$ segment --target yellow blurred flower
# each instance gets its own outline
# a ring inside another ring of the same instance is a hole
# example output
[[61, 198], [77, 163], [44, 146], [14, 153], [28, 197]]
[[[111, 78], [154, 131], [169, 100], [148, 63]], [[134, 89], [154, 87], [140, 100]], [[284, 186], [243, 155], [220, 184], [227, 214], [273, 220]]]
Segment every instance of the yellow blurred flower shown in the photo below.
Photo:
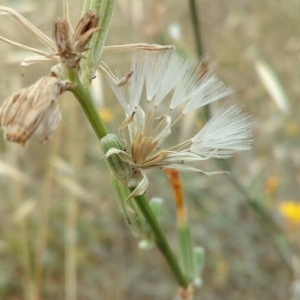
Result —
[[104, 122], [111, 122], [113, 118], [113, 115], [111, 110], [107, 108], [103, 108], [99, 110], [100, 115]]
[[290, 122], [290, 123], [286, 125], [286, 131], [288, 135], [294, 137], [298, 135], [299, 133], [299, 125], [295, 122]]
[[287, 219], [292, 223], [295, 224], [300, 224], [300, 202], [296, 201], [288, 200], [290, 201], [284, 201], [279, 205], [279, 209], [282, 214]]

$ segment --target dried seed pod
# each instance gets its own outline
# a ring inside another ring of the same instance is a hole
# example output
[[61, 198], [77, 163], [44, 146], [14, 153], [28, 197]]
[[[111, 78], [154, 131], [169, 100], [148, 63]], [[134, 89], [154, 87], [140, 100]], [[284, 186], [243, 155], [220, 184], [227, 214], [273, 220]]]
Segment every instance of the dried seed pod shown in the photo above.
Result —
[[62, 57], [67, 58], [67, 54], [71, 51], [72, 51], [72, 47], [69, 34], [69, 25], [66, 20], [57, 20], [54, 22], [53, 35], [54, 39], [56, 43], [58, 55]]
[[54, 23], [53, 35], [57, 46], [57, 53], [60, 57], [62, 62], [67, 64], [70, 68], [79, 68], [80, 61], [83, 57], [82, 53], [88, 50], [87, 45], [94, 33], [100, 30], [98, 26], [99, 17], [97, 13], [90, 11], [85, 14], [80, 20], [72, 37], [70, 39], [69, 32], [69, 26], [66, 20], [56, 20]]
[[46, 141], [56, 129], [61, 119], [61, 115], [59, 107], [57, 103], [57, 99], [59, 95], [66, 91], [70, 91], [74, 85], [69, 82], [63, 81], [55, 77], [50, 76], [46, 76], [41, 78], [34, 84], [14, 94], [10, 98], [6, 99], [0, 108], [0, 126], [4, 128], [5, 132], [5, 140], [15, 142], [25, 146], [27, 141], [34, 133], [39, 136], [41, 142]]
[[97, 32], [102, 29], [98, 26], [99, 19], [99, 15], [93, 11], [89, 11], [82, 17], [77, 26], [74, 33], [73, 38], [74, 43], [75, 47], [75, 51], [82, 53], [88, 50], [87, 45], [90, 40], [95, 32]]
[[[121, 181], [123, 184], [127, 185], [128, 183], [132, 178], [133, 171], [131, 166], [127, 163], [120, 159], [120, 157], [116, 154], [112, 154], [107, 158], [107, 162], [117, 179]], [[118, 137], [114, 134], [107, 134], [106, 136], [101, 139], [101, 143], [102, 153], [107, 154], [109, 150], [113, 149], [120, 150], [124, 150], [124, 146]]]

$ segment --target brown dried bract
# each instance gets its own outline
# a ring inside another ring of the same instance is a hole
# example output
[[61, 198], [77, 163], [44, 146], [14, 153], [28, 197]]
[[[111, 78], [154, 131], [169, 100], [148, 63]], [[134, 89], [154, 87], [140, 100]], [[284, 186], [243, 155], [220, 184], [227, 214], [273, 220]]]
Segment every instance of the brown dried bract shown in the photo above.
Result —
[[9, 98], [5, 100], [0, 109], [0, 126], [4, 128], [5, 132], [5, 140], [15, 142], [25, 146], [27, 141], [34, 133], [39, 136], [41, 143], [48, 139], [56, 129], [61, 119], [61, 115], [59, 107], [57, 103], [57, 99], [59, 95], [66, 91], [70, 91], [74, 85], [70, 83], [51, 76], [46, 76], [41, 78], [34, 84], [14, 94]]
[[53, 31], [54, 39], [57, 45], [57, 49], [58, 55], [62, 58], [67, 59], [69, 58], [69, 54], [72, 50], [72, 46], [69, 35], [69, 26], [66, 20], [56, 20], [54, 24], [54, 29]]
[[194, 295], [194, 290], [192, 284], [190, 284], [186, 289], [182, 288], [183, 287], [179, 288], [178, 293], [182, 300], [192, 300]]
[[54, 28], [53, 33], [54, 39], [57, 45], [57, 54], [60, 56], [63, 63], [67, 63], [71, 68], [79, 68], [79, 62], [83, 57], [82, 53], [88, 50], [87, 45], [91, 39], [94, 33], [100, 30], [100, 27], [98, 27], [99, 17], [97, 13], [90, 11], [85, 14], [81, 19], [78, 24], [72, 37], [70, 38], [69, 30], [69, 26], [66, 20], [56, 20], [54, 24]]
[[92, 37], [94, 33], [102, 29], [98, 26], [99, 19], [99, 15], [97, 13], [90, 11], [85, 14], [81, 19], [78, 24], [75, 30], [73, 37], [73, 39], [75, 43], [75, 50], [78, 52], [84, 52], [89, 49], [86, 47], [88, 43]]

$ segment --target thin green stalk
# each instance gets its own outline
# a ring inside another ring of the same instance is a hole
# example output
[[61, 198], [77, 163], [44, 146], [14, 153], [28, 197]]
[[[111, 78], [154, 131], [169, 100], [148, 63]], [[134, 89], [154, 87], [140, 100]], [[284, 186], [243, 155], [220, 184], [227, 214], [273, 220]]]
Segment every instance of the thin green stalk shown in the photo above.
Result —
[[88, 1], [89, 5], [86, 4], [84, 7], [84, 10], [90, 10], [97, 11], [100, 16], [100, 20], [99, 25], [102, 30], [95, 34], [94, 35], [89, 45], [90, 49], [89, 53], [87, 54], [87, 58], [82, 62], [81, 67], [83, 71], [81, 78], [84, 86], [89, 86], [92, 78], [95, 76], [95, 73], [99, 65], [109, 28], [114, 8], [115, 0], [103, 0], [101, 1], [97, 0], [92, 1]]
[[165, 170], [165, 171], [169, 178], [172, 188], [176, 205], [177, 217], [177, 230], [178, 238], [179, 254], [179, 258], [180, 264], [185, 276], [190, 282], [195, 278], [195, 270], [194, 247], [190, 226], [189, 225], [187, 209], [185, 202], [183, 186], [179, 172], [175, 170]]
[[[141, 235], [142, 233], [141, 223], [141, 219], [143, 216], [135, 202], [128, 203], [127, 205], [130, 205], [132, 208], [132, 212], [128, 210], [128, 206], [126, 209], [126, 205], [124, 201], [129, 195], [130, 193], [127, 187], [124, 186], [121, 182], [117, 180], [115, 176], [113, 176], [113, 186], [115, 190], [117, 195], [117, 199], [123, 215], [126, 222], [129, 226], [131, 230], [131, 232], [135, 235]], [[129, 204], [133, 203], [135, 207], [133, 207], [134, 206]]]
[[82, 7], [82, 15], [89, 10], [89, 8], [91, 4], [91, 0], [85, 0]]
[[[204, 55], [204, 50], [201, 32], [201, 24], [198, 17], [196, 1], [194, 0], [189, 0], [189, 5], [191, 18], [194, 36], [195, 44], [196, 42], [197, 55], [199, 60], [203, 60], [202, 59]], [[211, 115], [210, 105], [206, 105], [204, 108], [204, 112], [206, 119], [210, 119]]]
[[194, 279], [195, 275], [195, 270], [194, 251], [194, 247], [191, 232], [190, 227], [188, 223], [179, 223], [177, 227], [178, 235], [178, 239], [180, 258], [181, 265], [185, 275], [190, 281]]
[[[81, 82], [76, 71], [76, 70], [69, 69], [69, 77], [76, 85], [72, 92], [79, 102], [99, 139], [103, 138], [108, 132], [87, 90], [84, 86], [89, 85], [95, 71], [98, 66], [105, 42], [113, 12], [115, 0], [86, 0], [83, 7], [90, 10], [100, 4], [98, 13], [99, 12], [101, 18], [100, 25], [103, 30], [94, 35], [90, 45], [90, 50], [87, 58], [82, 67], [83, 73], [81, 77], [82, 81]], [[159, 224], [154, 215], [145, 197], [146, 196], [137, 196], [135, 199], [140, 211], [148, 222], [153, 232], [155, 238], [156, 244], [164, 256], [175, 276], [180, 286], [187, 289], [188, 283], [182, 272], [174, 255]]]
[[165, 258], [174, 274], [180, 286], [184, 288], [188, 288], [188, 282], [183, 274], [175, 257], [158, 222], [151, 209], [144, 195], [135, 197], [135, 200], [141, 211], [148, 222], [151, 228], [155, 238], [155, 242], [157, 246]]
[[[265, 230], [270, 233], [270, 237], [274, 244], [277, 252], [282, 259], [286, 266], [288, 270], [292, 275], [293, 269], [290, 258], [291, 256], [292, 250], [281, 229], [267, 209], [261, 204], [259, 200], [254, 198], [249, 194], [247, 190], [243, 184], [235, 174], [227, 160], [217, 160], [218, 165], [223, 169], [230, 171], [230, 176], [227, 177], [233, 185], [244, 197], [246, 201], [247, 206], [253, 211], [259, 221], [262, 225]], [[284, 241], [284, 243], [281, 242]]]
[[201, 58], [204, 54], [203, 44], [201, 34], [201, 27], [198, 16], [197, 11], [196, 1], [194, 0], [189, 0], [189, 3], [191, 18], [194, 34], [194, 38], [196, 43], [197, 53], [198, 57]]
[[[175, 276], [180, 286], [185, 288], [188, 286], [188, 282], [184, 276], [172, 251], [159, 224], [149, 206], [144, 196], [140, 196], [135, 198], [137, 204], [146, 220], [148, 221], [155, 238], [156, 243], [169, 265]], [[107, 131], [94, 104], [93, 103], [89, 93], [85, 87], [81, 83], [76, 72], [77, 71], [69, 70], [69, 74], [70, 78], [76, 85], [72, 92], [79, 102], [83, 109], [87, 117], [99, 139], [103, 138], [108, 132]]]
[[69, 69], [69, 75], [70, 79], [75, 85], [74, 89], [72, 91], [73, 94], [79, 102], [90, 123], [99, 139], [103, 138], [108, 132], [94, 104], [89, 92], [88, 91], [82, 84], [78, 76], [77, 72], [71, 69]]

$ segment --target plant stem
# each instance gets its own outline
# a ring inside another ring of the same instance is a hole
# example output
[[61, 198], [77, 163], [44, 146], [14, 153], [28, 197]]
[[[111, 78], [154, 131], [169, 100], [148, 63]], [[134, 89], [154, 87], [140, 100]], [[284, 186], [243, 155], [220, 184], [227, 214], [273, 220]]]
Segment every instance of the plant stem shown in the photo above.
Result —
[[71, 69], [69, 69], [69, 77], [72, 82], [76, 85], [72, 91], [73, 94], [79, 102], [92, 127], [99, 139], [103, 138], [108, 132], [96, 108], [88, 91], [82, 84], [78, 76], [77, 72]]
[[157, 246], [165, 258], [169, 265], [179, 284], [182, 288], [187, 288], [188, 283], [180, 268], [178, 263], [171, 249], [161, 228], [148, 203], [144, 195], [135, 197], [135, 200], [141, 211], [148, 222], [151, 228], [155, 238], [155, 242]]
[[[137, 204], [146, 220], [148, 221], [152, 231], [155, 237], [156, 244], [162, 253], [168, 263], [176, 278], [180, 286], [184, 288], [188, 287], [188, 283], [182, 272], [174, 255], [159, 224], [149, 206], [145, 196], [139, 196], [135, 198]], [[104, 125], [87, 89], [81, 83], [77, 73], [71, 69], [69, 71], [69, 76], [72, 82], [74, 82], [76, 85], [72, 92], [79, 102], [85, 113], [95, 132], [99, 139], [103, 138], [108, 132]]]
[[[194, 35], [194, 39], [196, 44], [197, 54], [199, 60], [203, 59], [204, 54], [204, 50], [201, 32], [201, 26], [199, 20], [199, 18], [197, 12], [197, 8], [196, 1], [194, 0], [189, 0], [190, 13]], [[206, 119], [210, 119], [211, 116], [210, 105], [206, 105], [204, 108], [204, 112]], [[206, 64], [205, 60], [201, 63]]]
[[195, 270], [194, 247], [190, 228], [188, 218], [187, 208], [185, 204], [185, 201], [183, 185], [180, 175], [179, 171], [171, 169], [164, 169], [164, 170], [168, 176], [173, 192], [176, 205], [177, 217], [177, 228], [178, 238], [179, 254], [180, 264], [186, 278], [190, 281], [192, 281], [196, 275]]
[[[47, 165], [44, 183], [42, 189], [43, 193], [41, 198], [43, 199], [40, 204], [41, 207], [39, 213], [39, 217], [38, 230], [36, 238], [37, 241], [35, 257], [35, 283], [37, 291], [38, 299], [41, 298], [41, 292], [43, 280], [43, 269], [44, 267], [43, 262], [43, 258], [45, 254], [45, 250], [47, 245], [49, 229], [49, 217], [51, 206], [51, 200], [54, 192], [53, 179], [55, 177], [55, 173], [54, 169], [48, 161]], [[59, 130], [56, 134], [50, 146], [50, 152], [48, 156], [50, 157], [58, 155], [59, 147], [62, 141], [62, 130]]]
[[[245, 202], [248, 207], [252, 210], [263, 227], [269, 234], [271, 241], [275, 244], [275, 249], [282, 259], [288, 270], [293, 275], [293, 269], [290, 257], [292, 252], [293, 252], [280, 227], [274, 219], [266, 207], [262, 204], [260, 200], [252, 197], [249, 193], [246, 188], [232, 169], [231, 166], [227, 160], [216, 160], [217, 164], [223, 169], [230, 171], [230, 176], [227, 177], [239, 193], [244, 196]], [[282, 239], [286, 243], [282, 244]]]
[[[66, 197], [65, 228], [65, 300], [77, 300], [77, 278], [78, 274], [77, 267], [77, 216], [79, 211], [78, 200], [72, 190], [68, 189], [66, 191]], [[78, 145], [78, 138], [83, 141], [83, 130], [79, 121], [78, 107], [77, 107], [75, 101], [69, 105], [69, 109], [66, 121], [72, 129], [67, 137], [66, 149], [68, 158], [74, 169], [75, 170], [80, 170], [84, 164], [84, 146], [81, 144]], [[76, 182], [77, 180], [77, 174], [80, 173], [75, 171], [73, 175]]]
[[95, 73], [99, 65], [109, 28], [113, 13], [115, 0], [95, 0], [91, 1], [87, 1], [84, 5], [84, 12], [90, 10], [95, 11], [99, 13], [100, 17], [99, 25], [101, 29], [99, 32], [95, 33], [89, 45], [90, 50], [87, 55], [87, 58], [81, 63], [81, 67], [83, 72], [81, 78], [82, 82], [84, 86], [89, 86], [92, 78], [95, 76]]
[[196, 43], [197, 50], [197, 54], [199, 58], [203, 56], [204, 55], [204, 51], [203, 46], [201, 35], [201, 28], [197, 12], [197, 8], [195, 0], [189, 0], [189, 3], [191, 18], [194, 34], [194, 38]]

